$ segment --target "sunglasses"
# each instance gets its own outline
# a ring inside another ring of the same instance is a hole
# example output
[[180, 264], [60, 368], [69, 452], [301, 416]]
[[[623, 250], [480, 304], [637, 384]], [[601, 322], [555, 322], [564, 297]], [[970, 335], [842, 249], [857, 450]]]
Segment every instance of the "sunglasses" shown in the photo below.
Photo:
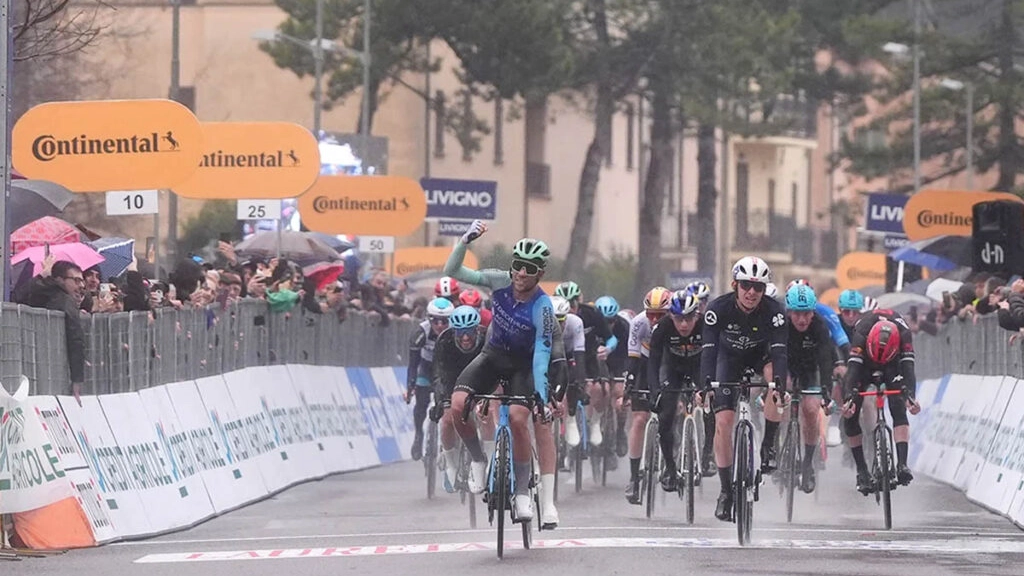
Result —
[[448, 325], [448, 319], [446, 318], [431, 318], [430, 320], [431, 324], [440, 325]]
[[458, 338], [462, 338], [466, 336], [475, 336], [479, 330], [475, 327], [473, 328], [463, 328], [455, 329], [455, 336]]
[[766, 285], [762, 283], [748, 280], [742, 280], [738, 282], [739, 287], [745, 291], [754, 290], [755, 292], [762, 293], [766, 290]]
[[679, 322], [691, 322], [696, 320], [697, 316], [697, 312], [693, 312], [685, 315], [679, 315], [673, 314], [671, 315], [673, 320]]
[[656, 323], [662, 319], [668, 313], [664, 312], [646, 312], [646, 317], [650, 323]]
[[542, 268], [538, 265], [534, 263], [522, 260], [513, 260], [511, 266], [512, 272], [518, 272], [522, 271], [529, 276], [536, 276]]

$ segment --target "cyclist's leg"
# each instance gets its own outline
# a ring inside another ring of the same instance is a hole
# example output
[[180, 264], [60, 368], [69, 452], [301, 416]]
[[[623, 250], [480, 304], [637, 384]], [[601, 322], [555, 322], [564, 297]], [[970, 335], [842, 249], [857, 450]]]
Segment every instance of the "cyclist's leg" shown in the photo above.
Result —
[[[761, 447], [762, 472], [769, 472], [777, 468], [775, 445], [779, 427], [785, 411], [782, 401], [782, 394], [768, 391], [764, 403], [764, 434]], [[762, 374], [766, 383], [773, 381], [773, 367], [766, 350], [758, 351], [753, 358], [748, 358], [754, 368]]]
[[[533, 518], [533, 502], [529, 495], [529, 485], [532, 468], [532, 441], [530, 433], [531, 411], [527, 405], [515, 403], [510, 406], [509, 416], [513, 442], [513, 471], [515, 475], [515, 497], [516, 517], [521, 520]], [[532, 364], [528, 362], [520, 362], [521, 366], [516, 367], [507, 359], [505, 367], [510, 378], [505, 394], [533, 397], [534, 393], [532, 374]]]
[[854, 394], [853, 401], [854, 411], [852, 415], [844, 419], [843, 423], [851, 453], [855, 463], [858, 490], [867, 495], [872, 488], [872, 484], [865, 457], [863, 445], [863, 435], [860, 419], [864, 397]]
[[557, 453], [553, 430], [553, 422], [544, 422], [539, 420], [534, 423], [534, 432], [541, 483], [540, 493], [542, 510], [542, 523], [547, 527], [553, 527], [558, 524], [559, 520], [554, 498], [554, 489], [557, 460]]
[[[415, 389], [414, 422], [414, 440], [411, 451], [413, 460], [419, 460], [422, 456], [423, 434], [423, 425], [427, 416], [432, 394], [432, 390], [428, 381], [421, 376], [417, 378]], [[421, 361], [421, 367], [425, 363]]]
[[485, 462], [486, 458], [478, 436], [476, 424], [472, 417], [463, 421], [462, 417], [468, 398], [471, 394], [489, 394], [496, 388], [497, 380], [497, 369], [493, 358], [494, 354], [485, 348], [466, 368], [458, 377], [451, 399], [451, 410], [454, 415], [453, 422], [456, 430], [463, 441], [471, 457], [474, 462]]
[[[821, 433], [823, 410], [821, 406], [821, 396], [815, 393], [802, 396], [800, 404], [800, 427], [804, 451], [802, 459], [803, 468], [801, 474], [802, 484], [801, 488], [808, 493], [813, 492], [816, 486], [816, 478], [813, 464]], [[797, 385], [803, 390], [821, 390], [817, 385], [819, 377], [816, 371], [796, 378]]]
[[659, 439], [661, 451], [664, 458], [665, 466], [661, 479], [662, 487], [667, 491], [674, 491], [677, 487], [677, 476], [678, 472], [675, 459], [676, 438], [674, 428], [678, 414], [678, 406], [680, 398], [679, 388], [681, 384], [677, 373], [669, 376], [668, 382], [664, 384], [665, 388], [662, 392], [658, 407], [659, 421]]
[[[712, 404], [715, 415], [716, 427], [714, 439], [714, 451], [721, 485], [721, 489], [715, 514], [720, 520], [730, 520], [732, 511], [732, 489], [733, 429], [735, 424], [736, 390], [726, 387], [715, 390]], [[716, 368], [716, 380], [722, 382], [737, 382], [743, 367], [739, 365], [740, 358], [736, 358], [720, 350]]]
[[[628, 438], [628, 454], [630, 461], [630, 491], [632, 491], [633, 484], [639, 481], [640, 466], [642, 458], [645, 427], [650, 417], [650, 404], [647, 396], [633, 393], [630, 398], [631, 416]], [[647, 362], [642, 360], [637, 376], [637, 380], [631, 388], [635, 391], [642, 392], [648, 390]]]
[[[904, 485], [909, 484], [913, 477], [907, 463], [910, 430], [905, 399], [902, 395], [888, 396], [888, 405], [890, 414], [892, 418], [893, 436], [896, 450], [898, 482]], [[887, 368], [885, 376], [887, 382], [891, 382], [899, 374], [898, 367]]]
[[[615, 428], [616, 432], [615, 447], [616, 455], [625, 455], [628, 451], [628, 440], [626, 424], [627, 413], [624, 395], [625, 385], [624, 381], [615, 381], [613, 378], [611, 387], [612, 401], [612, 405], [615, 410]], [[616, 367], [610, 370], [612, 377], [621, 379], [626, 370]]]
[[587, 392], [590, 397], [590, 402], [587, 407], [588, 436], [590, 444], [594, 446], [600, 446], [604, 440], [600, 426], [600, 419], [605, 407], [605, 391], [601, 380], [603, 363], [598, 360], [595, 354], [588, 353], [586, 359], [585, 366], [587, 381]]

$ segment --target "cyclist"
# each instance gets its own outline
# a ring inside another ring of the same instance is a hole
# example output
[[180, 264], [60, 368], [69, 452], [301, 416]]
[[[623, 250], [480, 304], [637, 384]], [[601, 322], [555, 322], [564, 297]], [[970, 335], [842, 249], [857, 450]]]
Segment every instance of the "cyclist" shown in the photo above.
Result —
[[[863, 314], [877, 308], [877, 304], [874, 299], [868, 298], [858, 291], [847, 289], [840, 294], [838, 304], [842, 326], [849, 339], [853, 341], [854, 327]], [[830, 425], [828, 433], [829, 446], [844, 444], [845, 432], [840, 428], [841, 416], [837, 414], [837, 420], [834, 427]], [[866, 406], [862, 404], [859, 417], [862, 425], [873, 423], [876, 418], [876, 408], [874, 403], [869, 402]], [[847, 442], [847, 446], [843, 453], [843, 463], [847, 466], [853, 465], [852, 456]], [[842, 383], [840, 379], [833, 389], [833, 398], [842, 398]], [[841, 377], [845, 377], [846, 369], [845, 364], [836, 373]]]
[[[571, 384], [568, 388], [566, 403], [567, 420], [575, 421], [577, 395], [581, 389], [579, 385], [583, 383], [585, 379], [584, 367], [585, 345], [585, 339], [583, 322], [579, 317], [571, 313], [571, 306], [567, 300], [559, 296], [553, 296], [552, 302], [556, 318], [561, 326], [562, 336], [570, 373], [569, 377]], [[575, 424], [566, 426], [566, 443], [572, 447], [578, 446], [580, 442], [580, 436], [578, 428]]]
[[487, 329], [482, 325], [480, 313], [471, 306], [463, 305], [454, 309], [449, 318], [449, 328], [438, 337], [434, 350], [434, 359], [432, 369], [432, 380], [435, 397], [435, 405], [432, 419], [440, 422], [440, 433], [441, 455], [445, 468], [445, 490], [453, 493], [459, 462], [458, 448], [451, 405], [451, 394], [458, 376], [481, 351], [486, 340]]
[[804, 447], [800, 488], [806, 493], [812, 493], [816, 485], [813, 457], [818, 445], [822, 407], [831, 404], [831, 397], [828, 388], [833, 368], [833, 351], [834, 345], [824, 319], [815, 311], [817, 300], [815, 293], [808, 285], [793, 285], [787, 292], [785, 300], [789, 323], [787, 352], [789, 373], [791, 386], [798, 386], [802, 392], [821, 392], [822, 402], [801, 401], [799, 415]]
[[459, 302], [463, 305], [467, 305], [476, 309], [479, 313], [481, 318], [480, 322], [485, 328], [489, 326], [492, 318], [492, 312], [483, 306], [483, 298], [480, 292], [472, 288], [461, 291], [459, 295]]
[[[839, 317], [833, 309], [827, 305], [820, 302], [816, 304], [815, 312], [825, 320], [829, 329], [831, 337], [837, 347], [838, 353], [835, 359], [836, 373], [840, 373], [840, 367], [844, 365], [849, 356], [850, 346], [850, 341]], [[787, 295], [790, 288], [797, 285], [805, 285], [814, 289], [806, 279], [799, 278], [790, 282], [787, 286]]]
[[[617, 347], [617, 341], [603, 317], [594, 307], [583, 303], [582, 293], [576, 282], [568, 281], [556, 286], [555, 295], [565, 298], [571, 304], [571, 312], [582, 319], [585, 331], [586, 349], [584, 368], [586, 379], [590, 385], [584, 393], [590, 398], [587, 414], [589, 424], [588, 438], [592, 445], [599, 446], [603, 440], [600, 425], [600, 413], [603, 409], [603, 389], [592, 384], [601, 378], [599, 357], [605, 358], [610, 348]], [[566, 421], [566, 434], [567, 440], [571, 433], [578, 437], [579, 430], [569, 430], [576, 427], [575, 419], [571, 418]]]
[[448, 319], [454, 309], [450, 301], [439, 296], [429, 303], [427, 309], [428, 318], [413, 329], [410, 341], [410, 350], [407, 380], [406, 402], [409, 403], [415, 396], [414, 418], [415, 434], [411, 452], [412, 460], [419, 460], [422, 456], [423, 424], [426, 418], [431, 398], [431, 367], [435, 345], [438, 337], [448, 326]]
[[[486, 393], [495, 389], [498, 379], [504, 377], [509, 382], [504, 393], [538, 397], [544, 405], [548, 402], [548, 374], [553, 346], [562, 349], [551, 300], [539, 287], [551, 251], [543, 241], [527, 238], [517, 241], [512, 250], [513, 259], [509, 271], [493, 269], [477, 271], [462, 266], [468, 244], [487, 231], [483, 221], [476, 220], [456, 244], [444, 268], [444, 273], [468, 283], [491, 288], [493, 317], [486, 344], [481, 352], [460, 375], [452, 395], [452, 409], [457, 415], [462, 413], [470, 394], [477, 392]], [[528, 406], [512, 405], [510, 412], [510, 424], [512, 428], [516, 492], [513, 501], [517, 518], [525, 521], [534, 518], [533, 502], [529, 495], [532, 450], [528, 425], [530, 418]], [[534, 427], [541, 475], [542, 525], [550, 529], [557, 525], [558, 517], [554, 502], [555, 447], [550, 423], [539, 423]], [[482, 493], [485, 487], [487, 463], [473, 422], [455, 418], [456, 428], [472, 458], [469, 487], [473, 493]]]
[[652, 331], [650, 361], [648, 369], [648, 383], [654, 395], [650, 410], [658, 412], [660, 446], [666, 464], [660, 480], [663, 490], [667, 492], [675, 492], [678, 486], [678, 473], [674, 456], [676, 439], [673, 429], [682, 388], [688, 379], [693, 382], [699, 378], [702, 349], [703, 321], [699, 312], [699, 299], [693, 294], [677, 295], [672, 298], [668, 316], [661, 319]]
[[686, 286], [685, 290], [695, 295], [700, 302], [699, 313], [703, 315], [710, 301], [711, 290], [709, 285], [702, 281], [693, 281]]
[[[717, 467], [714, 456], [714, 440], [716, 424], [714, 412], [709, 410], [703, 412], [704, 438], [704, 444], [702, 448], [702, 469], [704, 477], [713, 477], [717, 472]], [[700, 301], [699, 312], [703, 316], [706, 311], [710, 298], [710, 287], [702, 281], [693, 281], [684, 290], [696, 296]], [[774, 285], [769, 283], [769, 287]]]
[[645, 314], [634, 317], [630, 324], [630, 333], [628, 343], [628, 363], [626, 392], [624, 396], [630, 402], [632, 414], [628, 440], [628, 451], [630, 462], [630, 480], [626, 488], [626, 500], [633, 504], [640, 505], [640, 467], [643, 449], [644, 431], [651, 411], [649, 398], [637, 393], [649, 390], [647, 372], [649, 363], [651, 334], [653, 326], [666, 316], [672, 300], [672, 293], [664, 287], [655, 287], [646, 294], [644, 301]]
[[[628, 448], [625, 421], [626, 416], [622, 400], [624, 392], [624, 378], [627, 370], [628, 350], [627, 342], [630, 336], [630, 321], [621, 316], [618, 302], [612, 296], [602, 296], [595, 302], [595, 306], [608, 323], [610, 329], [618, 344], [609, 353], [605, 361], [609, 378], [613, 379], [612, 394], [615, 417], [616, 436], [615, 441], [615, 453], [619, 456], [625, 456]], [[609, 470], [616, 470], [618, 463], [616, 457], [611, 457], [606, 462]], [[623, 382], [614, 382], [616, 378], [623, 379]]]
[[[785, 384], [788, 375], [786, 351], [787, 331], [783, 306], [774, 300], [764, 298], [765, 287], [771, 279], [771, 270], [761, 258], [747, 256], [738, 260], [732, 268], [733, 291], [719, 297], [710, 303], [704, 317], [701, 381], [737, 382], [747, 367], [760, 371], [767, 383], [775, 379]], [[735, 396], [730, 388], [722, 388], [714, 393], [713, 404], [716, 415], [714, 447], [722, 491], [718, 499], [715, 517], [725, 521], [731, 520], [732, 503], [732, 463], [733, 453], [732, 436], [735, 419]], [[761, 449], [762, 470], [767, 473], [775, 469], [776, 457], [774, 446], [780, 418], [777, 409], [780, 400], [777, 393], [768, 396], [764, 412], [766, 419]]]
[[770, 282], [766, 284], [765, 295], [766, 297], [778, 300], [778, 290], [777, 286], [773, 283]]
[[461, 290], [459, 283], [456, 279], [449, 276], [442, 276], [437, 282], [434, 289], [435, 297], [447, 298], [453, 305], [457, 306], [460, 304], [459, 297]]
[[873, 371], [882, 371], [883, 382], [891, 386], [902, 386], [903, 396], [889, 396], [888, 405], [892, 419], [893, 433], [897, 456], [897, 482], [902, 485], [907, 485], [913, 480], [913, 475], [907, 464], [909, 433], [908, 408], [913, 415], [921, 411], [916, 399], [915, 357], [911, 330], [900, 314], [891, 310], [878, 309], [864, 315], [854, 326], [853, 343], [844, 385], [844, 397], [843, 414], [845, 418], [845, 429], [857, 470], [857, 489], [863, 494], [868, 495], [876, 489], [873, 479], [867, 469], [862, 442], [862, 430], [858, 416], [863, 398], [855, 393], [870, 380]]

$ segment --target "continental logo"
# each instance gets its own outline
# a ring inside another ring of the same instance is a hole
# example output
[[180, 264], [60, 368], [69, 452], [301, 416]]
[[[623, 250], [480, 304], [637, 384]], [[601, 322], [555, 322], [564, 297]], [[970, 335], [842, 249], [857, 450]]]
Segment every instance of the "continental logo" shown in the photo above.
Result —
[[349, 197], [335, 198], [324, 196], [317, 196], [313, 201], [313, 209], [318, 213], [322, 214], [332, 211], [346, 211], [387, 212], [406, 211], [410, 209], [410, 204], [407, 198], [392, 197], [387, 199], [376, 199], [372, 200], [354, 199]]
[[400, 276], [405, 276], [429, 270], [437, 270], [443, 267], [443, 264], [439, 265], [435, 263], [434, 264], [428, 263], [400, 263], [396, 265], [396, 273]]
[[161, 133], [155, 132], [125, 136], [100, 138], [82, 134], [69, 139], [61, 139], [51, 134], [43, 134], [33, 140], [31, 148], [32, 156], [41, 162], [48, 162], [64, 157], [94, 155], [122, 155], [149, 154], [165, 152], [177, 152], [181, 147], [172, 130]]
[[299, 168], [302, 164], [299, 157], [294, 149], [253, 153], [242, 153], [238, 154], [226, 153], [222, 150], [202, 155], [202, 160], [199, 165], [200, 168]]
[[918, 214], [916, 219], [918, 224], [922, 227], [926, 228], [934, 226], [961, 226], [972, 227], [972, 216], [968, 215], [966, 216], [952, 212], [936, 213], [930, 210], [924, 210]]
[[885, 276], [884, 271], [860, 269], [858, 268], [850, 268], [847, 272], [847, 277], [852, 280], [884, 280]]

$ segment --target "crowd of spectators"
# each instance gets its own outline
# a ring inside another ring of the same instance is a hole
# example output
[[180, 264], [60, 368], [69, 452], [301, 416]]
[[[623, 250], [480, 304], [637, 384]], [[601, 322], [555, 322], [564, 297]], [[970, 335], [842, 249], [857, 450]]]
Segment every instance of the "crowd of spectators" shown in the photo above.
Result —
[[1016, 277], [1011, 280], [984, 272], [978, 272], [968, 277], [958, 289], [942, 293], [941, 299], [926, 310], [921, 310], [917, 307], [911, 307], [906, 317], [911, 328], [915, 332], [921, 331], [935, 336], [942, 326], [951, 322], [968, 322], [977, 323], [981, 317], [996, 314], [1000, 327], [1014, 332], [1010, 341], [1015, 340], [1020, 334], [1024, 334], [1024, 280]]

